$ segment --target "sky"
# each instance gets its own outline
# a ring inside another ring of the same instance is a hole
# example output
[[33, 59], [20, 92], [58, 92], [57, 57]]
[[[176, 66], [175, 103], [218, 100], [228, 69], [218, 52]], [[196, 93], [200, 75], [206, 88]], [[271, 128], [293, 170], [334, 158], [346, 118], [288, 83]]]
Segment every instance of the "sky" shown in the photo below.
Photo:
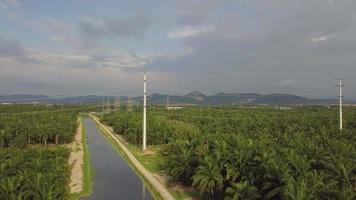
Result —
[[143, 71], [147, 72], [149, 92], [180, 95], [196, 90], [208, 94], [220, 92], [242, 93], [253, 92], [265, 94], [276, 93], [288, 93], [313, 98], [329, 98], [338, 96], [337, 78], [345, 79], [345, 95], [356, 100], [356, 0], [163, 0], [62, 0], [58, 1], [38, 0], [0, 0], [0, 94], [84, 95], [89, 94], [132, 95], [141, 95]]

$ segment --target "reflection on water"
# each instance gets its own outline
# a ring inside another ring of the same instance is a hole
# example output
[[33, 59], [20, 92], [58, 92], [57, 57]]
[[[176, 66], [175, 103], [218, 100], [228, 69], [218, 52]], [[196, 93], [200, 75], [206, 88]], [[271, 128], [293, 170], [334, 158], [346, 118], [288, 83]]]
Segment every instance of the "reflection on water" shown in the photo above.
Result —
[[93, 193], [89, 196], [81, 199], [88, 200], [115, 200], [119, 199], [128, 200], [149, 200], [153, 199], [149, 190], [147, 190], [143, 182], [129, 166], [126, 162], [115, 150], [111, 145], [99, 131], [95, 125], [95, 123], [92, 119], [86, 118], [84, 121], [84, 125], [87, 133], [90, 156], [92, 167], [94, 171], [93, 184]]

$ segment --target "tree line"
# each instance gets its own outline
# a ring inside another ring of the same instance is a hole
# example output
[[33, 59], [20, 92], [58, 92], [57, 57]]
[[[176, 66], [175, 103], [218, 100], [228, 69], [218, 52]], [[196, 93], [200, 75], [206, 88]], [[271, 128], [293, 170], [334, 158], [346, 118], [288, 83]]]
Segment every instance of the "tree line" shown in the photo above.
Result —
[[77, 125], [77, 113], [42, 113], [40, 114], [28, 114], [6, 115], [7, 114], [0, 115], [0, 147], [18, 147], [23, 148], [28, 145], [35, 144], [43, 144], [46, 148], [48, 144], [61, 144], [71, 142], [74, 136]]

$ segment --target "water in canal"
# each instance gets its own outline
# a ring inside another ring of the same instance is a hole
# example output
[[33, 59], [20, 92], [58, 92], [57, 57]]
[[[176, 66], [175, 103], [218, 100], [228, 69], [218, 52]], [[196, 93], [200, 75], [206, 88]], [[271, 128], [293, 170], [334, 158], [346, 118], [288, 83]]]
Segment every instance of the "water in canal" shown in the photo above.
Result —
[[82, 198], [84, 200], [116, 200], [120, 199], [125, 200], [149, 200], [153, 199], [148, 188], [146, 188], [142, 181], [129, 165], [128, 165], [123, 157], [116, 152], [109, 142], [100, 132], [97, 128], [94, 121], [87, 117], [84, 121], [84, 125], [86, 130], [92, 167], [94, 171], [93, 184], [93, 192], [90, 196]]

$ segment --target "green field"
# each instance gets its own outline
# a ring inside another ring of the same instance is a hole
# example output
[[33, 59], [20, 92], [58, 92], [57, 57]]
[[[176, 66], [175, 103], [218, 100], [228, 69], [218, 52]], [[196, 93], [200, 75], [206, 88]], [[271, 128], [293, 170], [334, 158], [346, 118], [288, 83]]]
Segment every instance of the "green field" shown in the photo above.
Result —
[[[349, 107], [344, 109], [344, 131], [339, 131], [338, 126], [338, 112], [337, 108], [315, 107], [297, 107], [290, 109], [260, 108], [247, 108], [186, 108], [178, 110], [168, 110], [156, 108], [148, 110], [148, 145], [155, 145], [154, 150], [159, 159], [154, 159], [153, 163], [141, 156], [140, 160], [152, 171], [163, 171], [174, 180], [195, 188], [201, 199], [355, 199], [356, 163], [356, 109]], [[130, 143], [138, 147], [141, 145], [142, 131], [142, 113], [122, 111], [103, 115], [101, 121], [112, 127], [116, 133], [120, 134]], [[136, 148], [130, 147], [134, 153]]]
[[[352, 107], [344, 107], [344, 129], [339, 131], [338, 112], [337, 107], [293, 107], [285, 109], [266, 107], [193, 107], [174, 110], [167, 110], [161, 107], [150, 107], [147, 114], [148, 154], [143, 154], [141, 150], [142, 138], [142, 112], [135, 108], [133, 112], [121, 111], [99, 115], [102, 122], [112, 127], [114, 131], [127, 141], [127, 146], [134, 155], [150, 172], [161, 175], [167, 182], [170, 191], [175, 198], [182, 199], [190, 197], [202, 199], [349, 199], [355, 199], [356, 177], [356, 109]], [[25, 105], [0, 106], [0, 117], [0, 199], [76, 199], [83, 195], [89, 194], [91, 189], [91, 171], [88, 151], [85, 141], [84, 180], [84, 192], [76, 194], [69, 194], [69, 181], [70, 169], [67, 163], [70, 152], [65, 146], [72, 142], [77, 126], [78, 112], [86, 107], [70, 106], [53, 112], [53, 107]]]
[[28, 105], [16, 105], [12, 106], [0, 106], [0, 110], [4, 111], [0, 115], [0, 199], [12, 200], [27, 199], [69, 199], [69, 189], [70, 167], [67, 162], [71, 151], [64, 146], [72, 141], [77, 128], [77, 122], [78, 114], [74, 112], [57, 112], [53, 113], [45, 112], [50, 110], [43, 108], [38, 108]]

